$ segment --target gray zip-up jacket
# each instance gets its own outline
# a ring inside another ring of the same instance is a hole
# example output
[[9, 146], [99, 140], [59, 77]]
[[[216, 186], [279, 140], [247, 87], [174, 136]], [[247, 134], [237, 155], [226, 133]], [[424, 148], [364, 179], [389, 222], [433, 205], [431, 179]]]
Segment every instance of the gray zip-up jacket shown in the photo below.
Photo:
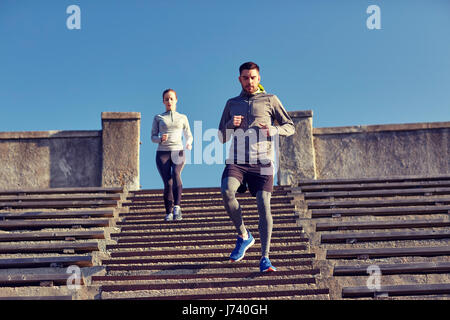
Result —
[[[278, 143], [278, 135], [283, 136], [289, 136], [295, 133], [295, 128], [292, 120], [276, 95], [266, 93], [265, 91], [260, 91], [253, 94], [249, 94], [243, 90], [239, 96], [229, 99], [226, 104], [219, 125], [219, 142], [224, 143], [233, 138], [229, 154], [227, 159], [227, 163], [267, 163], [274, 160], [274, 143]], [[233, 117], [237, 115], [245, 116], [239, 127], [234, 127], [233, 122]], [[268, 125], [270, 134], [269, 137], [264, 136], [260, 128], [261, 124]]]
[[[186, 144], [192, 144], [193, 138], [190, 128], [187, 116], [176, 111], [167, 111], [163, 113], [156, 115], [153, 120], [151, 136], [152, 141], [159, 144], [157, 151], [166, 151], [183, 150], [182, 134], [184, 134]], [[168, 139], [161, 143], [161, 138], [163, 134], [168, 134]]]

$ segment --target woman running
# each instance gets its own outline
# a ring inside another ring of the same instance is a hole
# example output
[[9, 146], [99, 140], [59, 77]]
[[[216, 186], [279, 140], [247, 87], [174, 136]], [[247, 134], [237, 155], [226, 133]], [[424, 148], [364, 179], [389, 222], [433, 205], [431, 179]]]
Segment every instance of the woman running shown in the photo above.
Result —
[[185, 158], [182, 137], [183, 133], [186, 141], [186, 149], [191, 151], [193, 138], [191, 132], [187, 116], [176, 111], [177, 101], [177, 97], [176, 92], [172, 89], [168, 89], [163, 92], [163, 101], [166, 111], [154, 117], [151, 136], [153, 143], [159, 143], [156, 154], [156, 162], [158, 170], [164, 183], [164, 202], [166, 213], [165, 221], [181, 220], [182, 218], [180, 203], [181, 203], [182, 189], [181, 170], [182, 172], [185, 162]]

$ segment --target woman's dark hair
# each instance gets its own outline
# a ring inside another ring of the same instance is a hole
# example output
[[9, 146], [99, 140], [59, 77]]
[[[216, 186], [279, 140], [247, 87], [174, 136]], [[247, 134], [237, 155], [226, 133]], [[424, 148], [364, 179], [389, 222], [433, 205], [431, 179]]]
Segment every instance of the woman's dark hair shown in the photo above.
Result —
[[240, 75], [244, 69], [245, 70], [257, 69], [258, 73], [259, 71], [259, 67], [256, 63], [252, 62], [246, 62], [241, 65], [239, 69], [239, 70]]
[[175, 95], [177, 99], [177, 96], [176, 91], [170, 88], [165, 90], [164, 91], [162, 95], [163, 101], [164, 99], [165, 94], [169, 92], [173, 92]]

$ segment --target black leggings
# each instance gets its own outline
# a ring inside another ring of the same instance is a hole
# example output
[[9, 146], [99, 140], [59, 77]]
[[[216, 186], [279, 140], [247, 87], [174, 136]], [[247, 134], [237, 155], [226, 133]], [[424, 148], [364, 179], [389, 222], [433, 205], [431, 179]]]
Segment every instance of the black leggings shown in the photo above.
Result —
[[156, 164], [159, 172], [162, 178], [164, 185], [164, 203], [167, 214], [171, 212], [174, 205], [180, 205], [181, 202], [182, 188], [181, 172], [183, 168], [185, 163], [185, 159], [183, 150], [179, 151], [157, 151], [156, 156]]

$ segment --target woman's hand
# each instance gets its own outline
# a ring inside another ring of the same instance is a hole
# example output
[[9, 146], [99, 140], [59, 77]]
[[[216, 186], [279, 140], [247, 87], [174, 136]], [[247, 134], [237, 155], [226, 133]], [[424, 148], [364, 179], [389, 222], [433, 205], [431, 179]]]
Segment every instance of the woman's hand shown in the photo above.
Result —
[[190, 144], [186, 144], [186, 148], [187, 150], [191, 150], [192, 149], [192, 145]]
[[163, 134], [161, 137], [161, 142], [164, 142], [168, 140], [168, 134]]
[[242, 126], [241, 125], [244, 118], [244, 116], [238, 115], [239, 116], [234, 116], [233, 119], [233, 125], [236, 127]]

